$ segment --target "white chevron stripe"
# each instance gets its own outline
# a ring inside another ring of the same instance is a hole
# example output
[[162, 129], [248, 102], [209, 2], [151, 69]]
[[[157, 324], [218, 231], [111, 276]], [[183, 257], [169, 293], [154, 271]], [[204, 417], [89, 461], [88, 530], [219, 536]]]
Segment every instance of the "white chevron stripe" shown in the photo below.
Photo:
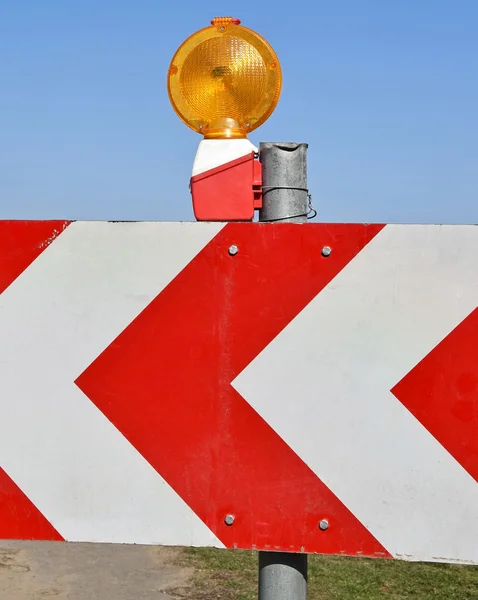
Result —
[[478, 305], [478, 231], [476, 227], [428, 226], [387, 226], [239, 376], [234, 384], [237, 389], [392, 554], [404, 559], [478, 562], [478, 484], [403, 406], [389, 390]]
[[197, 545], [223, 545], [170, 487], [75, 385], [74, 381], [83, 371], [213, 237], [223, 226], [207, 224], [109, 223], [79, 222], [72, 224], [0, 297], [0, 391], [3, 400], [0, 422], [0, 464], [9, 475], [66, 540]]

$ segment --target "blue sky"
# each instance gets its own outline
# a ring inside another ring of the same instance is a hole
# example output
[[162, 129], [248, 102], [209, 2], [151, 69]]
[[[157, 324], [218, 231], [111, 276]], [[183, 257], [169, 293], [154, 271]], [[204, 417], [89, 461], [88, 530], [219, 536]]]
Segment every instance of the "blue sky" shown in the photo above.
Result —
[[165, 83], [168, 64], [178, 45], [192, 32], [208, 24], [212, 16], [233, 15], [266, 37], [278, 53], [283, 68], [284, 84], [280, 104], [268, 122], [250, 136], [252, 141], [304, 141], [309, 143], [309, 183], [321, 221], [477, 223], [478, 219], [478, 6], [477, 0], [317, 0], [243, 2], [139, 0], [0, 0], [0, 218], [51, 218], [137, 220], [193, 220], [188, 185], [195, 149], [201, 138], [178, 121], [169, 104]]

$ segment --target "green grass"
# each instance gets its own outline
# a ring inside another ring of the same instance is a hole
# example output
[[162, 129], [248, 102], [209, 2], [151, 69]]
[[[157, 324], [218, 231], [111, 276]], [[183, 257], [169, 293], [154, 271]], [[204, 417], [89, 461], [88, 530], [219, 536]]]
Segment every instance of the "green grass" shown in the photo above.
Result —
[[[407, 563], [400, 561], [318, 556], [310, 556], [309, 561], [309, 600], [401, 600], [410, 599], [429, 600], [478, 600], [478, 567], [416, 563]], [[181, 564], [194, 568], [194, 574], [191, 588], [173, 591], [173, 595], [193, 600], [252, 600], [257, 598], [257, 553], [251, 552], [186, 548], [182, 551], [180, 557]]]

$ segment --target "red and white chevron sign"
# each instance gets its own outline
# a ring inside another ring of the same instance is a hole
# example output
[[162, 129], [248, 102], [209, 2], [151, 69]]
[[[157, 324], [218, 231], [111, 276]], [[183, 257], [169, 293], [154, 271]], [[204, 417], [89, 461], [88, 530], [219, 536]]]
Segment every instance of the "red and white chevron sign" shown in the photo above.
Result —
[[478, 562], [478, 229], [471, 226], [281, 225], [198, 223], [0, 222], [0, 537], [253, 548], [470, 563]]

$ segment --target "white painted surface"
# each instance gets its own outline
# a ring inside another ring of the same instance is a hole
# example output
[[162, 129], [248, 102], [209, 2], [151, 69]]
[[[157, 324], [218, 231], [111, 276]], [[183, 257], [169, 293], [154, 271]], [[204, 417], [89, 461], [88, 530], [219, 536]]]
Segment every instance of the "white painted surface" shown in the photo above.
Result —
[[258, 149], [247, 139], [236, 139], [234, 140], [202, 140], [199, 145], [194, 162], [192, 175], [193, 177], [207, 171], [242, 157], [248, 155], [252, 152], [258, 152]]
[[0, 452], [3, 468], [66, 540], [222, 546], [220, 542], [184, 502], [78, 388], [73, 382], [119, 334], [223, 227], [216, 224], [183, 224], [78, 222], [70, 225], [0, 297], [0, 393], [3, 400], [0, 424]]
[[478, 305], [478, 235], [475, 226], [387, 226], [235, 380], [234, 386], [391, 553], [399, 559], [478, 562], [478, 484], [403, 406], [389, 391]]

